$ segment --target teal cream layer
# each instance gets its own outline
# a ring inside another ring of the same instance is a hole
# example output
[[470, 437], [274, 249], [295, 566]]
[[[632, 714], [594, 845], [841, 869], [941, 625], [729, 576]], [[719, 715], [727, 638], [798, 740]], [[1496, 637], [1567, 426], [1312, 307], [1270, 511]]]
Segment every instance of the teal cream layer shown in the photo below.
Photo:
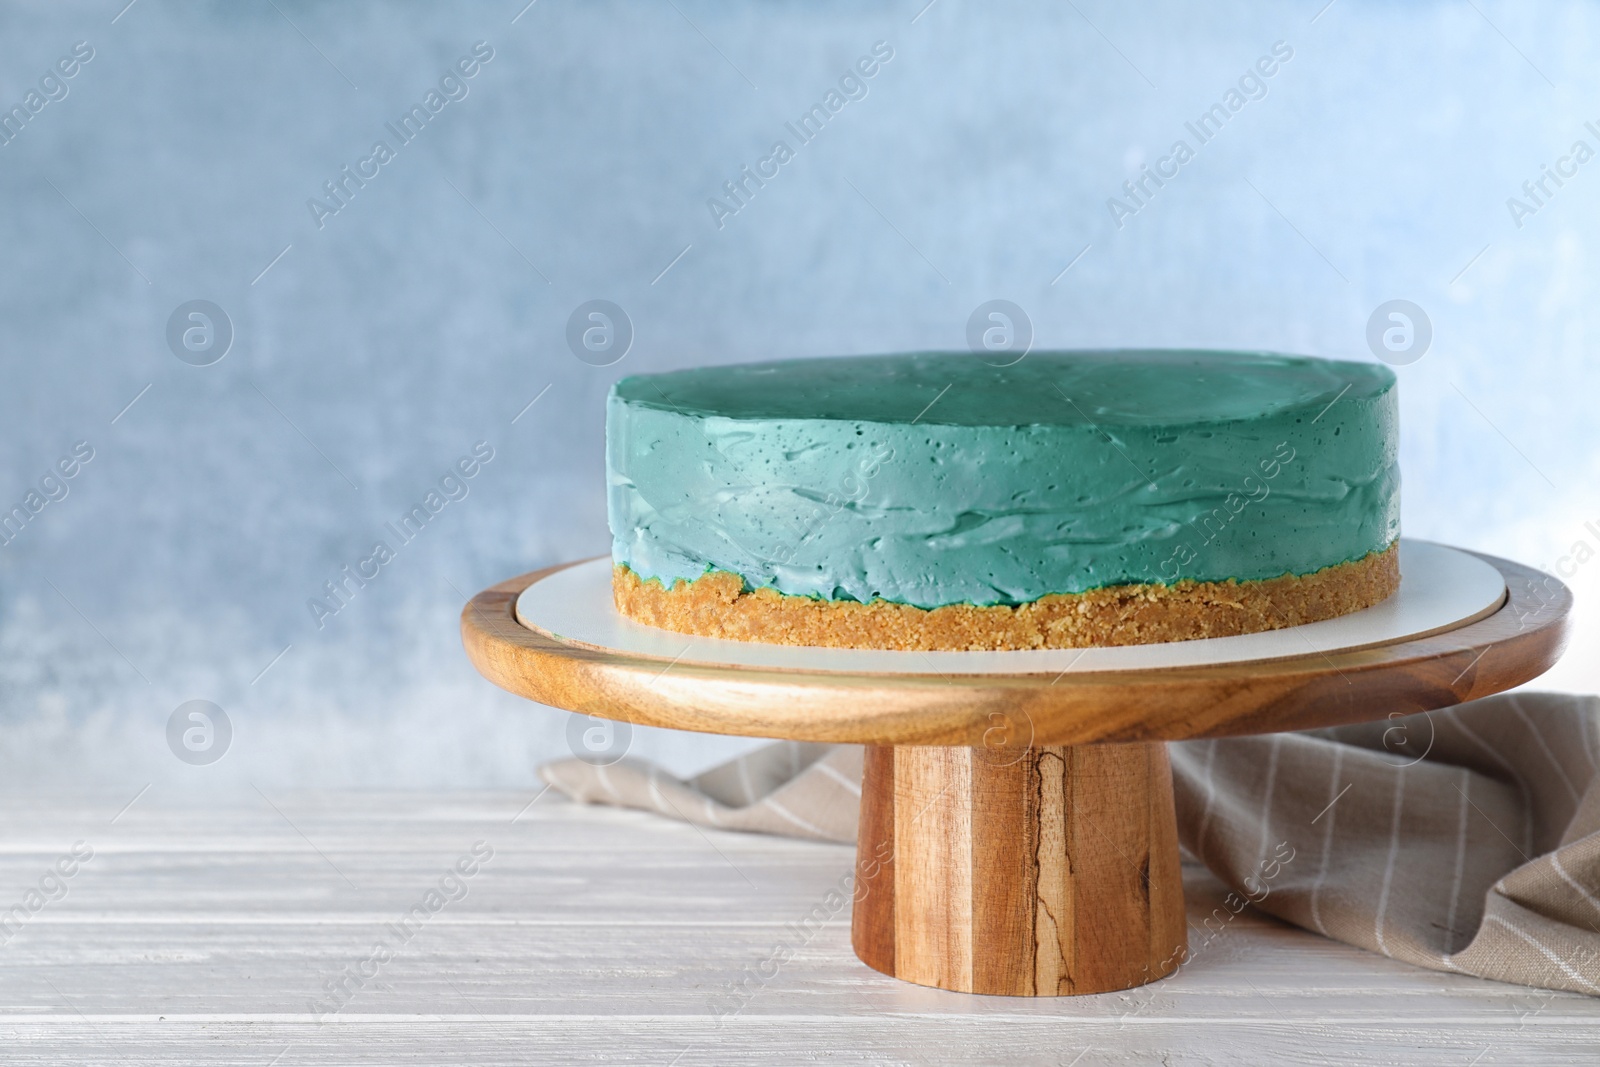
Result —
[[704, 368], [625, 378], [613, 387], [607, 406], [608, 507], [615, 562], [667, 585], [720, 569], [743, 577], [746, 588], [831, 599], [883, 600], [927, 608], [952, 604], [1009, 605], [1120, 584], [1261, 579], [1309, 573], [1387, 548], [1399, 534], [1396, 378], [1382, 365], [1257, 353], [1129, 350], [1033, 353], [1003, 369], [968, 354], [935, 353], [815, 359]]

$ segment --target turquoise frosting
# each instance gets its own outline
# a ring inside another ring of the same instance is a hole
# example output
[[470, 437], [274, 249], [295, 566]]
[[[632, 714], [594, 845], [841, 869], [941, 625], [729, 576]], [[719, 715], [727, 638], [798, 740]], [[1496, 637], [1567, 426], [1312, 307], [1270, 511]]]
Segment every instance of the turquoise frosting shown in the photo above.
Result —
[[667, 584], [715, 569], [738, 573], [749, 587], [831, 599], [884, 600], [927, 607], [956, 603], [1011, 605], [1115, 584], [1262, 578], [1311, 572], [1386, 548], [1400, 533], [1395, 375], [1383, 365], [1261, 353], [1131, 350], [1036, 352], [1003, 369], [968, 354], [930, 353], [800, 360], [694, 369], [624, 378], [607, 399], [608, 508], [615, 561]]

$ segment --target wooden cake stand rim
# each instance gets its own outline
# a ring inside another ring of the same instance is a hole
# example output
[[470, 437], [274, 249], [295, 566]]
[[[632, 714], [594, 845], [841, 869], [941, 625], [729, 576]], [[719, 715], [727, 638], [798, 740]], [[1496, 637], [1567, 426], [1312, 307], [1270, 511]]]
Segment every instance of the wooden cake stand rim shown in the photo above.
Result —
[[815, 672], [718, 664], [663, 662], [655, 658], [567, 643], [524, 626], [515, 616], [516, 597], [530, 584], [584, 560], [538, 570], [499, 583], [473, 597], [460, 616], [463, 641], [471, 661], [490, 681], [511, 692], [550, 706], [640, 724], [723, 734], [851, 743], [980, 746], [999, 723], [1029, 744], [1057, 745], [1187, 739], [1315, 728], [1440, 708], [1502, 691], [1535, 678], [1556, 663], [1568, 639], [1572, 595], [1565, 585], [1539, 570], [1482, 553], [1468, 552], [1500, 570], [1509, 592], [1499, 611], [1455, 629], [1374, 646], [1243, 663], [1061, 674], [969, 675]]

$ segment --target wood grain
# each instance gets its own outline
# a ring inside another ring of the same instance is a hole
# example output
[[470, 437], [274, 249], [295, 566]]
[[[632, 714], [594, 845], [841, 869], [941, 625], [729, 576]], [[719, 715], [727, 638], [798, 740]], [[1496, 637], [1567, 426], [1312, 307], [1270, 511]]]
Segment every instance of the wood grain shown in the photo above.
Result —
[[[892, 790], [875, 790], [861, 794], [853, 900], [852, 945], [858, 957], [876, 970], [892, 974], [894, 965], [895, 903], [895, 809]], [[895, 748], [891, 746], [870, 746], [865, 750], [863, 778], [893, 782]]]
[[852, 938], [864, 963], [909, 982], [956, 991], [1015, 996], [1047, 996], [1122, 991], [1175, 971], [1186, 951], [1186, 931], [1170, 772], [1162, 743], [1032, 748], [1018, 753], [951, 746], [882, 746], [870, 750], [863, 785], [862, 832], [858, 842], [858, 872], [892, 839], [893, 879], [857, 896]]
[[788, 671], [674, 662], [571, 645], [523, 627], [514, 616], [514, 601], [523, 588], [562, 567], [525, 574], [481, 592], [463, 610], [461, 625], [466, 652], [482, 674], [500, 687], [547, 705], [642, 724], [724, 734], [871, 744], [981, 746], [996, 714], [1021, 723], [1043, 745], [1190, 739], [1313, 728], [1436, 709], [1501, 691], [1535, 678], [1554, 664], [1567, 643], [1572, 596], [1562, 583], [1530, 567], [1475, 553], [1502, 572], [1511, 595], [1500, 611], [1464, 627], [1423, 638], [1351, 651], [1211, 667], [1032, 675], [862, 674]]

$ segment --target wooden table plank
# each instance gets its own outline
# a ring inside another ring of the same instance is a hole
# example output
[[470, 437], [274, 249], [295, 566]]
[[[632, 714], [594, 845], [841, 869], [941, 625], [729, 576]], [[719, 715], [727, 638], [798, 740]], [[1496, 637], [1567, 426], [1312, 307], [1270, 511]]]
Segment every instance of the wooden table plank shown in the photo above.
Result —
[[[91, 842], [95, 855], [65, 882], [66, 893], [18, 925], [0, 951], [0, 1058], [9, 1063], [271, 1064], [440, 1062], [681, 1064], [828, 1059], [844, 1063], [1324, 1063], [1367, 1057], [1428, 1064], [1593, 1063], [1600, 1059], [1600, 1001], [1418, 970], [1304, 933], [1246, 909], [1170, 979], [1123, 993], [1071, 998], [975, 997], [901, 983], [862, 966], [849, 949], [849, 908], [817, 910], [853, 864], [851, 847], [700, 830], [638, 813], [579, 806], [530, 793], [300, 794], [193, 803], [178, 796], [147, 796], [111, 823], [126, 798], [0, 797], [0, 911], [21, 898], [75, 840]], [[462, 885], [466, 894], [413, 922], [416, 931], [335, 1004], [327, 984], [361, 969], [376, 943], [480, 840], [494, 851]], [[1193, 864], [1184, 869], [1191, 924], [1221, 904], [1222, 887]], [[780, 942], [793, 957], [768, 966]]]

